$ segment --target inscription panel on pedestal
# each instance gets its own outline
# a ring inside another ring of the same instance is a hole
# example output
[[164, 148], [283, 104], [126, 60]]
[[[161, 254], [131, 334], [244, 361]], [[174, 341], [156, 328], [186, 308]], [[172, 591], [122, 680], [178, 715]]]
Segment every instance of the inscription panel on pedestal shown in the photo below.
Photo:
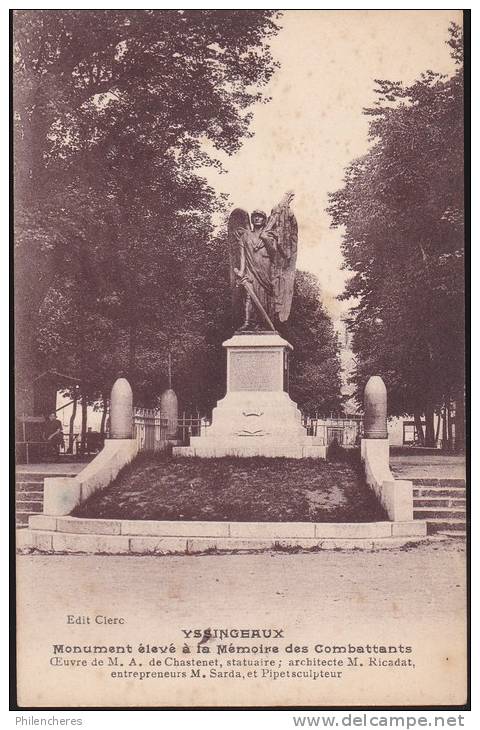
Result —
[[229, 391], [272, 391], [283, 390], [281, 379], [282, 372], [280, 366], [282, 352], [254, 351], [230, 352]]

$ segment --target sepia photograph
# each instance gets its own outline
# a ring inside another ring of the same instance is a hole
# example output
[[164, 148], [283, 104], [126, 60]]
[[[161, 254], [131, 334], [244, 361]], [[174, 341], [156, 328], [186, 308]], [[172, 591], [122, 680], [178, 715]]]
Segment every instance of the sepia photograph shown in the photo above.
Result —
[[15, 674], [11, 709], [324, 709], [369, 708], [469, 710], [469, 513], [466, 348], [464, 119], [469, 97], [469, 11], [454, 10], [88, 9], [19, 9], [11, 11], [12, 226], [14, 381], [14, 469], [12, 525], [15, 536]]

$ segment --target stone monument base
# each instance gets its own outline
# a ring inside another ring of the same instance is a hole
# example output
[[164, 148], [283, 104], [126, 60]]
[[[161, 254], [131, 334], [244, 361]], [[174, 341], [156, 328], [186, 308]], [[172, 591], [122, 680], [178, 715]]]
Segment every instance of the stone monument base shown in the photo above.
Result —
[[250, 457], [255, 456], [301, 458], [326, 458], [326, 447], [322, 438], [309, 436], [301, 422], [301, 414], [296, 404], [284, 389], [288, 373], [288, 351], [292, 347], [275, 332], [258, 334], [237, 334], [223, 344], [227, 351], [227, 394], [213, 410], [212, 423], [201, 436], [191, 437], [189, 447], [174, 447], [173, 454], [179, 456], [221, 457], [226, 456]]

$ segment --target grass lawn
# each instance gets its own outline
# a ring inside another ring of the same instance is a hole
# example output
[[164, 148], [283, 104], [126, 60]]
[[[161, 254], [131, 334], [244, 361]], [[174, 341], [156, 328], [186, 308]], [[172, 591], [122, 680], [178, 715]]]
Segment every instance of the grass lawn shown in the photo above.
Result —
[[73, 512], [73, 516], [93, 518], [161, 520], [361, 522], [387, 519], [385, 512], [364, 482], [355, 459], [348, 455], [340, 457], [338, 461], [324, 461], [312, 459], [232, 458], [174, 458], [160, 454], [145, 453], [138, 456], [131, 465], [125, 468], [108, 488], [96, 494]]

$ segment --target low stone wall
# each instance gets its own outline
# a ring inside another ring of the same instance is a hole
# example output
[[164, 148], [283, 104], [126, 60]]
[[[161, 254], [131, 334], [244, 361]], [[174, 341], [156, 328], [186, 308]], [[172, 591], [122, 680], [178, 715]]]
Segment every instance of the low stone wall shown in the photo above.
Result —
[[390, 469], [389, 462], [389, 439], [382, 438], [378, 439], [361, 439], [361, 455], [367, 483], [374, 491], [392, 521], [401, 522], [413, 520], [413, 483], [408, 480], [396, 480]]
[[180, 447], [174, 447], [172, 451], [173, 456], [210, 458], [235, 457], [251, 458], [256, 457], [283, 458], [301, 459], [306, 458], [317, 458], [325, 460], [327, 449], [323, 443], [319, 443], [320, 439], [310, 436], [304, 435], [303, 440], [296, 442], [272, 442], [256, 439], [254, 444], [244, 438], [234, 437], [224, 439], [205, 436], [199, 437], [190, 437], [190, 446]]
[[111, 439], [106, 441], [103, 449], [83, 470], [74, 477], [49, 477], [44, 479], [44, 502], [43, 511], [44, 515], [60, 516], [69, 515], [75, 507], [81, 504], [97, 491], [109, 485], [123, 467], [130, 463], [137, 453], [138, 449], [137, 441], [133, 439]]
[[22, 551], [37, 550], [43, 552], [105, 554], [143, 554], [196, 553], [216, 551], [245, 551], [302, 549], [319, 550], [344, 549], [382, 549], [402, 546], [413, 539], [418, 540], [426, 537], [426, 525], [424, 521], [357, 523], [284, 523], [158, 521], [91, 519], [39, 515], [30, 517], [29, 528], [17, 532], [17, 548]]

